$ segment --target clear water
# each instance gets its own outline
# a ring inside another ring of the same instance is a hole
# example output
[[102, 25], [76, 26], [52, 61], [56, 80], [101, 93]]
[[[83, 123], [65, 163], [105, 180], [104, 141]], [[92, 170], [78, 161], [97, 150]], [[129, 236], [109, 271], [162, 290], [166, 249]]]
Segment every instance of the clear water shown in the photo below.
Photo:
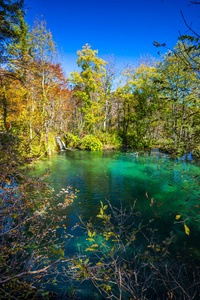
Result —
[[[115, 207], [121, 204], [127, 207], [137, 199], [137, 207], [142, 213], [144, 218], [151, 218], [154, 207], [150, 205], [152, 197], [156, 203], [156, 209], [161, 218], [158, 219], [159, 234], [167, 237], [172, 230], [177, 236], [177, 241], [180, 247], [187, 245], [188, 251], [190, 251], [198, 257], [200, 257], [200, 241], [199, 237], [200, 231], [200, 201], [200, 164], [194, 163], [189, 156], [190, 160], [174, 159], [166, 155], [160, 154], [155, 151], [150, 153], [120, 152], [113, 151], [109, 152], [67, 151], [53, 155], [51, 159], [45, 159], [35, 162], [31, 175], [38, 176], [43, 173], [50, 170], [50, 177], [46, 180], [51, 181], [51, 183], [57, 193], [63, 188], [70, 186], [72, 190], [78, 189], [79, 190], [72, 206], [58, 212], [59, 217], [65, 216], [65, 218], [61, 225], [61, 233], [71, 233], [74, 237], [70, 243], [66, 246], [65, 255], [73, 254], [79, 250], [83, 250], [87, 243], [86, 238], [80, 230], [71, 230], [79, 220], [78, 215], [80, 215], [85, 222], [94, 217], [99, 213], [100, 201], [106, 202], [107, 198]], [[190, 236], [185, 234], [183, 224], [176, 224], [175, 215], [181, 215], [183, 219], [190, 218], [185, 222], [190, 229]], [[63, 230], [63, 222], [67, 228]]]

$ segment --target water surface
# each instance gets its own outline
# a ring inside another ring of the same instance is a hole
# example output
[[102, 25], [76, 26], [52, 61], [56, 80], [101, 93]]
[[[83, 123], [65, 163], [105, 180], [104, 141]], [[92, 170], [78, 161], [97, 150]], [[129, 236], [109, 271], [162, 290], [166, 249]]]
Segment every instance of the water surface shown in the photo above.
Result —
[[[64, 224], [68, 233], [72, 233], [75, 236], [70, 245], [66, 246], [66, 254], [70, 254], [85, 246], [85, 240], [86, 238], [80, 230], [70, 231], [79, 220], [80, 215], [85, 222], [97, 215], [99, 211], [100, 201], [106, 202], [108, 200], [115, 206], [123, 205], [124, 207], [128, 207], [136, 201], [137, 209], [141, 211], [144, 218], [152, 218], [152, 212], [156, 210], [159, 216], [157, 224], [159, 228], [158, 234], [165, 236], [169, 235], [172, 231], [176, 233], [178, 237], [178, 243], [185, 245], [199, 256], [200, 243], [198, 238], [200, 230], [199, 214], [200, 196], [199, 186], [200, 182], [200, 167], [198, 163], [181, 159], [174, 159], [155, 151], [150, 153], [122, 152], [113, 151], [107, 152], [71, 151], [65, 151], [54, 155], [49, 159], [40, 160], [34, 163], [34, 170], [30, 171], [33, 176], [38, 176], [49, 170], [51, 175], [48, 178], [57, 194], [63, 188], [71, 187], [72, 191], [79, 190], [72, 206], [58, 212], [59, 216], [65, 216]], [[186, 220], [186, 224], [190, 229], [190, 236], [185, 235], [183, 224], [176, 223], [175, 215], [181, 215], [182, 220]], [[150, 206], [152, 200], [156, 204]]]

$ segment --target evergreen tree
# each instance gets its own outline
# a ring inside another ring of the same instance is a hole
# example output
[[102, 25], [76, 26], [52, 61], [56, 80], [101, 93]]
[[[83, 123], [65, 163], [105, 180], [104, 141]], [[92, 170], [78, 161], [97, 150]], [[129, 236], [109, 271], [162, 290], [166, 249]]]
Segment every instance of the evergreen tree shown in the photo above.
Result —
[[6, 45], [11, 42], [10, 41], [14, 39], [19, 38], [18, 32], [16, 30], [16, 26], [19, 26], [20, 22], [20, 14], [24, 14], [23, 9], [24, 4], [24, 0], [17, 1], [9, 0], [0, 0], [0, 62], [2, 63], [6, 58]]

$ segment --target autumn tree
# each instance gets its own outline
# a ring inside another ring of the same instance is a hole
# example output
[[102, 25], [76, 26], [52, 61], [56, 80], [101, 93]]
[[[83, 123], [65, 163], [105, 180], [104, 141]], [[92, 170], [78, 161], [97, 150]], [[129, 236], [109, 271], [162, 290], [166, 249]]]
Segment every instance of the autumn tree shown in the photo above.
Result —
[[78, 130], [81, 131], [86, 130], [91, 133], [96, 131], [100, 126], [102, 119], [102, 109], [104, 101], [103, 91], [102, 84], [102, 78], [105, 77], [106, 69], [105, 71], [106, 62], [102, 59], [97, 56], [99, 50], [92, 50], [90, 46], [87, 43], [83, 48], [83, 49], [78, 51], [77, 53], [79, 57], [77, 61], [78, 66], [82, 68], [81, 72], [76, 71], [70, 75], [70, 80], [74, 86], [74, 94], [77, 99], [79, 104], [77, 111]]
[[13, 105], [13, 100], [9, 98], [10, 89], [13, 83], [19, 87], [20, 83], [19, 84], [19, 79], [16, 73], [8, 67], [9, 54], [8, 47], [11, 43], [15, 42], [17, 44], [19, 43], [21, 38], [19, 30], [21, 23], [24, 18], [23, 1], [0, 1], [0, 21], [1, 19], [0, 26], [1, 26], [0, 31], [0, 62], [3, 64], [0, 70], [0, 84], [1, 96], [0, 94], [1, 107], [2, 125], [5, 131], [9, 130], [8, 124], [11, 120], [9, 118], [13, 111], [16, 112], [16, 105]]

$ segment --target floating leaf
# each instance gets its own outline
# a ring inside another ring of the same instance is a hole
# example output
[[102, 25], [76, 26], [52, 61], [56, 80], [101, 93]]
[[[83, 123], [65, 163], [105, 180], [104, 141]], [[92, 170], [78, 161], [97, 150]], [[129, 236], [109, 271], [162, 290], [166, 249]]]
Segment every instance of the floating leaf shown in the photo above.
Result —
[[188, 236], [190, 233], [190, 229], [186, 226], [188, 225], [184, 224], [185, 232]]
[[176, 215], [176, 220], [180, 219], [181, 215]]

